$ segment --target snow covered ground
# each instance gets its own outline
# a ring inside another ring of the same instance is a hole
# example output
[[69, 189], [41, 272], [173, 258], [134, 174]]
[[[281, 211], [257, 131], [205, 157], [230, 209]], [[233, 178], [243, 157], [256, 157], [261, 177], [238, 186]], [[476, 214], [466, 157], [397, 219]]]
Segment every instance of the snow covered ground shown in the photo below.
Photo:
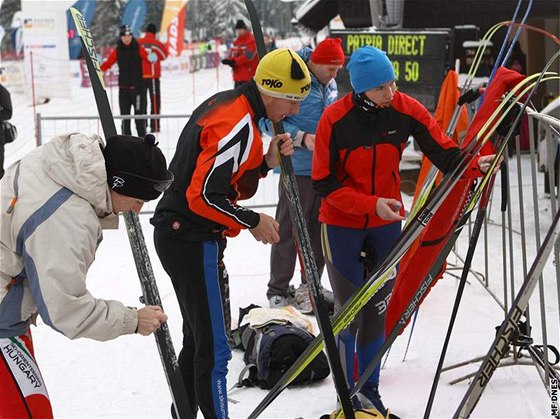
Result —
[[[125, 336], [110, 342], [101, 343], [86, 339], [71, 341], [40, 322], [33, 330], [36, 355], [52, 401], [55, 417], [66, 418], [102, 417], [107, 418], [170, 418], [170, 398], [153, 337]], [[457, 284], [455, 277], [446, 274], [422, 306], [405, 362], [403, 360], [409, 329], [395, 342], [382, 373], [380, 392], [386, 405], [402, 418], [422, 417], [445, 334]], [[478, 418], [551, 418], [550, 399], [534, 366], [516, 366], [497, 369], [472, 416]], [[470, 276], [449, 348], [446, 366], [486, 354], [494, 336], [494, 327], [502, 322], [503, 311], [475, 278]], [[88, 276], [88, 287], [95, 297], [120, 300], [129, 305], [139, 305], [138, 298], [141, 293], [123, 222], [119, 231], [107, 231]], [[232, 313], [236, 315], [239, 308], [253, 303], [266, 306], [266, 286], [269, 276], [269, 247], [256, 242], [247, 231], [229, 242], [225, 257], [230, 279]], [[330, 377], [323, 381], [309, 386], [286, 389], [261, 416], [268, 418], [316, 418], [335, 409], [336, 398], [333, 383]], [[196, 103], [217, 90], [217, 70], [204, 70], [196, 74], [196, 95], [193, 101], [192, 76], [185, 73], [165, 73], [162, 79], [163, 114], [188, 114]], [[175, 346], [179, 351], [181, 340], [181, 317], [173, 289], [155, 254], [149, 213], [140, 217]], [[472, 364], [443, 373], [431, 417], [447, 418], [453, 415], [468, 386], [468, 380], [450, 386], [449, 381], [475, 371], [478, 364]], [[13, 100], [16, 109], [14, 122], [20, 130], [20, 138], [6, 148], [8, 164], [34, 147], [32, 110], [26, 95], [14, 95]], [[76, 83], [72, 88], [73, 100], [53, 98], [48, 104], [40, 105], [42, 115], [96, 115], [93, 97], [89, 89], [79, 88]], [[549, 343], [559, 346], [557, 292], [555, 273], [549, 260], [544, 275], [546, 294], [553, 297], [546, 300], [546, 310], [549, 321]], [[266, 393], [263, 389], [244, 388], [231, 391], [230, 417], [246, 418]], [[233, 387], [243, 366], [242, 353], [235, 351], [229, 367], [228, 386]], [[164, 146], [171, 148], [183, 123], [164, 125], [160, 140]], [[539, 186], [539, 208], [543, 233], [550, 220], [547, 202]], [[498, 228], [491, 225], [489, 239], [490, 249], [501, 250], [501, 235]], [[232, 87], [228, 69], [220, 69], [219, 89]], [[501, 299], [501, 271], [492, 275], [494, 291]], [[540, 315], [537, 310], [533, 322], [535, 337], [540, 336]], [[517, 289], [523, 272], [520, 257], [515, 265]], [[497, 201], [493, 206], [492, 220], [501, 223]], [[464, 236], [458, 246], [459, 253], [466, 254], [466, 240]], [[97, 132], [96, 124], [82, 129], [86, 133]], [[534, 236], [534, 224], [529, 222], [527, 236]], [[535, 291], [531, 304], [538, 308], [539, 302]], [[528, 182], [530, 173], [524, 170], [523, 183]], [[71, 126], [62, 124], [56, 129], [62, 132]], [[117, 103], [117, 90], [113, 89], [113, 103]], [[274, 207], [262, 209], [273, 216]], [[330, 287], [325, 273], [323, 285]], [[517, 234], [514, 238], [516, 246], [520, 239]], [[293, 285], [300, 284], [297, 275]], [[475, 267], [482, 272], [482, 264]]]

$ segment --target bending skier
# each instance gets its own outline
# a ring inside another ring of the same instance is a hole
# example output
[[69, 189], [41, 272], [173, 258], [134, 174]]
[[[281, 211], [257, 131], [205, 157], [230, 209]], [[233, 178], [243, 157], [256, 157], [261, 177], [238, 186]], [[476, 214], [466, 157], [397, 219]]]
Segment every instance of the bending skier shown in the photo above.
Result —
[[[312, 171], [314, 189], [322, 198], [320, 213], [325, 260], [335, 300], [335, 307], [339, 307], [365, 282], [367, 274], [375, 268], [392, 248], [401, 231], [401, 222], [405, 219], [400, 188], [399, 162], [409, 136], [413, 136], [426, 156], [444, 173], [456, 166], [460, 159], [460, 150], [441, 130], [432, 116], [418, 101], [396, 90], [395, 75], [392, 65], [385, 52], [374, 47], [366, 46], [353, 52], [348, 67], [353, 91], [327, 108], [320, 120], [316, 135]], [[394, 282], [394, 274], [360, 312], [351, 327], [341, 332], [338, 337], [339, 350], [349, 387], [354, 385], [354, 360], [356, 355], [360, 374], [365, 370], [383, 342], [386, 309]], [[381, 400], [378, 390], [380, 369], [379, 364], [354, 401], [357, 407], [378, 409], [384, 416], [387, 411]], [[494, 156], [475, 157], [465, 176], [472, 177], [481, 176]]]
[[99, 137], [74, 133], [57, 137], [30, 153], [8, 168], [1, 182], [0, 228], [0, 383], [0, 417], [29, 417], [52, 418], [52, 408], [45, 385], [35, 360], [30, 327], [40, 315], [44, 323], [71, 339], [85, 337], [103, 342], [127, 334], [137, 333], [145, 336], [154, 332], [168, 318], [158, 306], [148, 306], [138, 310], [117, 301], [94, 298], [86, 288], [86, 276], [102, 238], [102, 229], [116, 226], [119, 212], [139, 212], [145, 202], [157, 198], [173, 179], [162, 153], [154, 144], [155, 138], [151, 135], [145, 139], [128, 136], [116, 136], [109, 139], [108, 145], [104, 148]]
[[263, 156], [263, 145], [258, 126], [259, 119], [264, 118], [277, 122], [288, 116], [298, 113], [300, 104], [309, 92], [311, 79], [304, 61], [294, 52], [288, 49], [278, 49], [267, 54], [259, 64], [253, 80], [237, 88], [212, 96], [196, 109], [179, 138], [175, 155], [170, 165], [176, 180], [159, 202], [152, 222], [155, 227], [154, 238], [157, 253], [174, 286], [183, 318], [183, 347], [179, 356], [179, 364], [193, 409], [199, 407], [205, 418], [228, 418], [226, 375], [231, 352], [228, 342], [230, 325], [228, 277], [223, 260], [226, 238], [238, 235], [241, 229], [249, 229], [256, 240], [266, 244], [279, 242], [278, 223], [270, 216], [237, 205], [237, 200], [250, 198], [257, 190], [259, 178], [265, 176], [270, 169], [278, 165], [278, 142], [283, 155], [293, 155], [293, 143], [289, 134], [274, 135], [267, 152]]

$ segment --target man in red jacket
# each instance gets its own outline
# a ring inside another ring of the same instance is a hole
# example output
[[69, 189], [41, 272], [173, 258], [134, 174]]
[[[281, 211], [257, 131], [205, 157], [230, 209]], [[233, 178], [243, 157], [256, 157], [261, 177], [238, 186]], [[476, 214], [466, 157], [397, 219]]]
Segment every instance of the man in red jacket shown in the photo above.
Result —
[[[139, 44], [143, 46], [148, 53], [148, 60], [142, 60], [142, 68], [144, 83], [150, 99], [151, 108], [150, 113], [152, 115], [160, 114], [161, 110], [160, 80], [161, 74], [161, 62], [167, 58], [168, 54], [167, 46], [161, 42], [156, 37], [156, 28], [155, 24], [151, 23], [147, 26], [145, 36], [137, 40]], [[159, 132], [159, 119], [150, 119], [150, 124], [151, 132]]]
[[235, 28], [238, 37], [233, 41], [228, 59], [222, 59], [223, 64], [231, 66], [232, 70], [235, 88], [243, 84], [252, 80], [259, 60], [256, 50], [256, 45], [254, 37], [247, 27], [243, 20], [237, 20]]
[[[121, 115], [130, 115], [133, 107], [135, 115], [144, 115], [146, 108], [146, 95], [144, 89], [144, 83], [142, 75], [142, 61], [148, 59], [148, 55], [144, 47], [140, 46], [133, 36], [132, 31], [129, 25], [123, 25], [120, 29], [120, 38], [117, 44], [117, 47], [112, 50], [107, 58], [100, 67], [101, 71], [106, 72], [117, 62], [119, 69], [119, 106]], [[144, 137], [146, 133], [146, 123], [145, 119], [135, 119], [136, 129], [139, 137]], [[130, 119], [122, 119], [122, 135], [131, 135], [131, 126]]]

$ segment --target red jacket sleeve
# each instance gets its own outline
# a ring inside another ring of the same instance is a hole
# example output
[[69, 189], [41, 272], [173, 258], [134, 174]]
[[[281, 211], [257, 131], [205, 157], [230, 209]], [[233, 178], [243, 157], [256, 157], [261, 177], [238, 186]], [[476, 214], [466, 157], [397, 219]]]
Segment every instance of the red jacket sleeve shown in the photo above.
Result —
[[106, 60], [100, 67], [101, 71], [106, 71], [112, 67], [117, 61], [117, 50], [115, 47], [110, 53]]

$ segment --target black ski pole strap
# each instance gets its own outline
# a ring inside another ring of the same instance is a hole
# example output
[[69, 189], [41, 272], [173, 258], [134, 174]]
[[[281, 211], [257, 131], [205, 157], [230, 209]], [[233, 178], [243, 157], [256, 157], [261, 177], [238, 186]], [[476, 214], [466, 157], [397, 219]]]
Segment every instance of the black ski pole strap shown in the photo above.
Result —
[[[548, 344], [546, 348], [549, 352], [553, 354], [554, 356], [553, 360], [552, 361], [549, 357], [549, 364], [553, 366], [558, 364], [560, 361], [560, 351], [553, 345]], [[544, 345], [533, 345], [533, 347], [538, 349], [539, 350], [544, 353]]]
[[254, 364], [247, 364], [241, 371], [239, 375], [238, 380], [233, 387], [228, 390], [228, 392], [236, 388], [249, 387], [254, 387], [254, 383], [251, 381], [250, 376], [251, 368], [256, 368], [258, 367]]

